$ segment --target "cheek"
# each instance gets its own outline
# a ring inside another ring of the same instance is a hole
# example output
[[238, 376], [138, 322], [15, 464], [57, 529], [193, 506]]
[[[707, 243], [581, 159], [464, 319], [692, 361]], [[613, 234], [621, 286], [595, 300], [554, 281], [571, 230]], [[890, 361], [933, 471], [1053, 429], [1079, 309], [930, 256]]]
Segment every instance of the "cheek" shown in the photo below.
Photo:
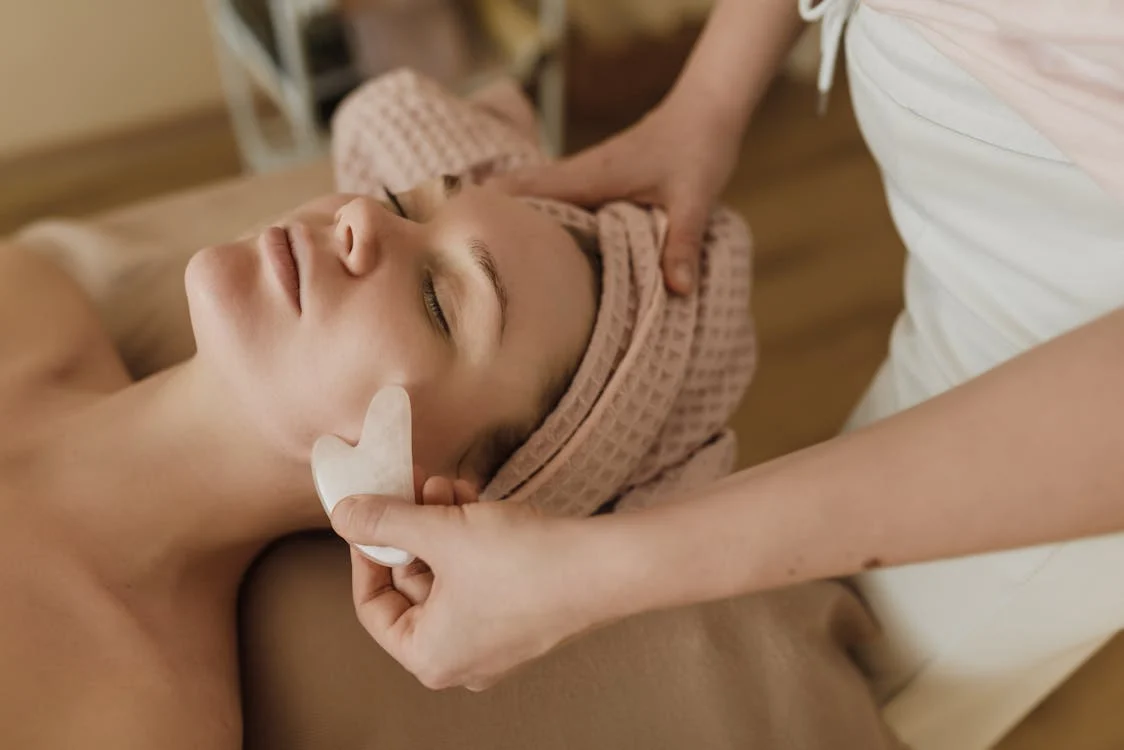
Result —
[[415, 462], [427, 473], [455, 477], [459, 461], [470, 446], [491, 425], [498, 423], [503, 417], [501, 406], [505, 398], [481, 378], [481, 374], [452, 369], [439, 380], [410, 389], [413, 413]]
[[443, 378], [449, 364], [448, 351], [419, 320], [417, 311], [410, 309], [401, 292], [390, 288], [380, 295], [377, 289], [344, 297], [316, 321], [304, 321], [299, 337], [287, 355], [286, 388], [302, 408], [304, 421], [321, 433], [330, 432], [350, 440], [357, 440], [370, 399], [385, 385], [402, 385], [413, 393], [430, 389]]
[[475, 432], [476, 420], [472, 414], [473, 408], [470, 402], [463, 401], [455, 402], [448, 395], [442, 384], [427, 384], [410, 389], [413, 424], [413, 439], [414, 461], [427, 476], [437, 475], [455, 478], [459, 460]]

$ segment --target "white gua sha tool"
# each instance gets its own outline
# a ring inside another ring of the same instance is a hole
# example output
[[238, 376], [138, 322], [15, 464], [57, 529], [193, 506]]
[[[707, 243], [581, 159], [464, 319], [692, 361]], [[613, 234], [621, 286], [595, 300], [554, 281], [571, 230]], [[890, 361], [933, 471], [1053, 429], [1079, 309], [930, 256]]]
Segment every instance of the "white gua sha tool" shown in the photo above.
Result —
[[[312, 449], [311, 464], [315, 486], [324, 507], [330, 518], [335, 506], [346, 497], [358, 494], [377, 494], [401, 498], [405, 502], [415, 502], [412, 454], [412, 437], [410, 404], [407, 392], [399, 386], [390, 386], [380, 390], [370, 402], [358, 444], [354, 446], [333, 435], [324, 435], [317, 439]], [[364, 545], [355, 545], [363, 555], [380, 564], [390, 567], [407, 565], [415, 558], [411, 553], [393, 548]]]

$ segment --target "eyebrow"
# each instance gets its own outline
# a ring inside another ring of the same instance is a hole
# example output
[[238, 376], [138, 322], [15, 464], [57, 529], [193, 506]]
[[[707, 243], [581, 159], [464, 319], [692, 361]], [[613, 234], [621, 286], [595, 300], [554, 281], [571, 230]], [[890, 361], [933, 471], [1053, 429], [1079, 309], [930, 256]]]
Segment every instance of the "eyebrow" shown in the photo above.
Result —
[[500, 337], [502, 338], [506, 326], [507, 318], [508, 294], [502, 278], [499, 274], [495, 260], [487, 245], [481, 240], [475, 238], [469, 241], [470, 253], [475, 263], [490, 283], [498, 303], [500, 315]]

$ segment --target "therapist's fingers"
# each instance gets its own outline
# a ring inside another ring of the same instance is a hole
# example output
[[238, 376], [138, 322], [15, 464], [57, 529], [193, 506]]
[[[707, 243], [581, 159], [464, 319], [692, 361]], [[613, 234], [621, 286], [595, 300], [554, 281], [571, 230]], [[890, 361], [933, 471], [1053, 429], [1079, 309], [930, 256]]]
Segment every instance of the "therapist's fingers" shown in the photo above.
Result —
[[[392, 570], [393, 585], [414, 605], [420, 604], [427, 599], [432, 588], [434, 577], [431, 569], [425, 561], [416, 557], [412, 562], [405, 566], [397, 567]], [[422, 505], [455, 505], [457, 498], [454, 482], [444, 477], [434, 476], [428, 478], [420, 485], [419, 494]]]
[[[418, 494], [423, 505], [436, 506], [446, 506], [475, 501], [475, 491], [471, 484], [463, 480], [452, 481], [444, 477], [433, 476], [418, 484]], [[393, 568], [391, 573], [392, 585], [414, 605], [424, 602], [428, 597], [433, 586], [434, 576], [428, 564], [420, 558], [417, 558], [406, 566]]]
[[[478, 494], [474, 485], [463, 478], [452, 481], [444, 477], [434, 476], [426, 480], [420, 492], [423, 505], [461, 505], [478, 502]], [[422, 603], [429, 597], [434, 581], [434, 575], [429, 565], [423, 559], [417, 558], [409, 564], [392, 570], [392, 579], [395, 587], [415, 605]]]
[[674, 292], [681, 295], [689, 294], [695, 287], [698, 281], [700, 252], [709, 215], [709, 207], [704, 204], [675, 204], [668, 212], [668, 234], [663, 252], [662, 265], [667, 286]]
[[454, 482], [454, 501], [457, 506], [478, 502], [479, 498], [477, 488], [471, 483], [463, 479], [459, 479]]
[[419, 492], [423, 505], [462, 505], [477, 502], [479, 498], [477, 489], [472, 483], [464, 479], [450, 480], [444, 477], [434, 476], [427, 479]]
[[546, 197], [592, 207], [611, 199], [633, 197], [635, 179], [632, 170], [626, 167], [628, 160], [625, 153], [621, 153], [619, 140], [611, 139], [567, 158], [542, 166], [525, 168], [498, 175], [487, 183], [512, 195]]
[[422, 486], [421, 495], [421, 502], [425, 505], [451, 505], [455, 504], [456, 495], [454, 482], [444, 477], [434, 476], [428, 478]]
[[461, 509], [454, 506], [420, 505], [404, 502], [398, 498], [375, 495], [361, 495], [345, 498], [335, 507], [331, 518], [334, 531], [352, 544], [383, 546], [406, 550], [433, 563], [433, 554], [439, 554], [450, 523], [454, 523], [460, 516]]
[[370, 634], [382, 645], [382, 639], [390, 634], [413, 604], [405, 595], [396, 589], [392, 582], [390, 570], [367, 559], [357, 549], [351, 548], [352, 586], [353, 599], [358, 617]]
[[420, 559], [416, 559], [407, 565], [392, 569], [391, 577], [394, 587], [400, 592], [415, 606], [428, 600], [434, 581], [434, 576], [428, 565]]

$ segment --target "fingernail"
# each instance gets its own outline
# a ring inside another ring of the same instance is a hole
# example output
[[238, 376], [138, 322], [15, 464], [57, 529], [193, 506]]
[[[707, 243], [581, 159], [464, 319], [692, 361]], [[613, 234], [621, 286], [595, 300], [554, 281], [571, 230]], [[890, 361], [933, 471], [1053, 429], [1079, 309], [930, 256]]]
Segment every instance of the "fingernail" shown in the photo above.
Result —
[[672, 270], [672, 276], [677, 287], [684, 291], [689, 291], [693, 288], [694, 282], [694, 272], [691, 264], [687, 261], [677, 261]]

